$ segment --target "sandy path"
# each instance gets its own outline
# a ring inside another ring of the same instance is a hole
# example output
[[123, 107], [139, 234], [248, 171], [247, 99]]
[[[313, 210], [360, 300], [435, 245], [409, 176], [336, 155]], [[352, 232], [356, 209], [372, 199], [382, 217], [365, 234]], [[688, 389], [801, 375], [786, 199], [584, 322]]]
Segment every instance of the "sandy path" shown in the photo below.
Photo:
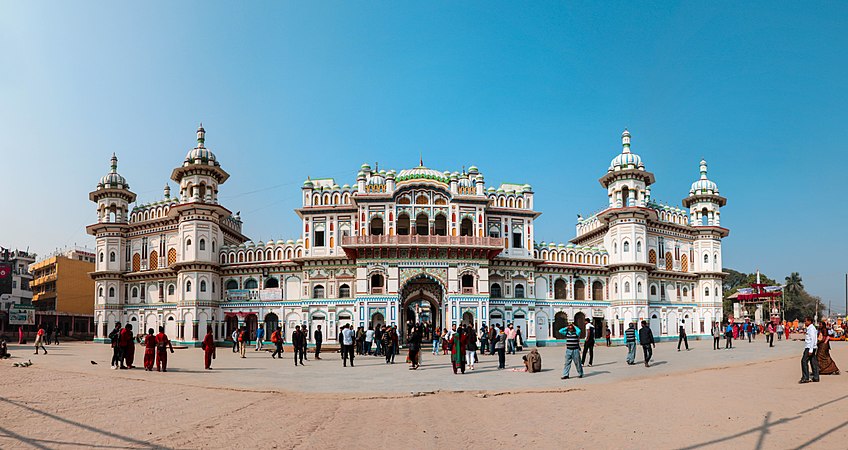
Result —
[[[103, 370], [97, 373], [61, 372], [37, 365], [26, 369], [0, 368], [4, 382], [0, 391], [0, 447], [7, 448], [325, 448], [385, 446], [413, 448], [499, 448], [531, 446], [537, 448], [803, 448], [848, 448], [848, 375], [825, 377], [819, 384], [798, 385], [799, 371], [797, 359], [784, 357], [770, 362], [738, 363], [730, 366], [606, 383], [573, 383], [541, 393], [492, 393], [484, 398], [474, 393], [440, 393], [415, 397], [405, 394], [330, 394], [284, 393], [174, 384], [163, 378], [142, 380], [114, 376], [114, 371]], [[833, 358], [848, 366], [848, 345], [836, 345]]]

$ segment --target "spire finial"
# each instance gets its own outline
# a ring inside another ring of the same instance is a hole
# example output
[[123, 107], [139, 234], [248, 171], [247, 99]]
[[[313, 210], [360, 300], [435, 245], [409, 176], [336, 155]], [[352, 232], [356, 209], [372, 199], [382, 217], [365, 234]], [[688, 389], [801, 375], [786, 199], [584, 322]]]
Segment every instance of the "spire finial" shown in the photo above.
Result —
[[623, 153], [630, 153], [630, 144], [631, 136], [627, 128], [625, 128], [622, 134]]
[[420, 153], [419, 163], [419, 167], [424, 167], [423, 162], [423, 153]]
[[707, 179], [707, 163], [703, 157], [700, 163], [700, 178], [703, 180]]
[[197, 130], [197, 141], [199, 149], [204, 147], [205, 139], [205, 130], [203, 127], [202, 122], [201, 122]]
[[113, 154], [111, 158], [111, 171], [112, 173], [116, 173], [117, 171], [117, 164], [118, 160], [115, 153], [113, 151]]
[[170, 198], [170, 188], [168, 183], [166, 182], [165, 186], [164, 187], [164, 196], [166, 200], [169, 200]]

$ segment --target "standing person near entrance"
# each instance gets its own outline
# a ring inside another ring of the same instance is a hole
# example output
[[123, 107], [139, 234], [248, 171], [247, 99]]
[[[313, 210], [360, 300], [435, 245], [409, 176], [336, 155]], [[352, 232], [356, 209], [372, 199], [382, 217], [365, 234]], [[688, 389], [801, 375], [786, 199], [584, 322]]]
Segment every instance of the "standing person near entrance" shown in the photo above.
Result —
[[373, 344], [374, 338], [375, 333], [373, 327], [369, 325], [368, 329], [365, 333], [363, 353], [367, 355], [372, 355], [371, 348]]
[[242, 326], [239, 332], [238, 337], [238, 345], [239, 351], [241, 358], [245, 358], [246, 347], [249, 343], [250, 339], [249, 332], [246, 327], [247, 326]]
[[497, 327], [497, 334], [493, 344], [493, 352], [497, 352], [498, 356], [498, 370], [505, 369], [505, 352], [506, 348], [507, 336], [502, 325], [498, 324]]
[[60, 328], [58, 325], [54, 328], [53, 335], [53, 344], [55, 345], [59, 345], [59, 338], [60, 332]]
[[685, 348], [688, 352], [689, 351], [687, 335], [685, 329], [685, 319], [683, 319], [679, 327], [679, 329], [678, 352], [680, 351], [680, 347], [681, 343], [685, 343]]
[[789, 326], [785, 326], [784, 328], [784, 332], [786, 340], [787, 340], [788, 342], [791, 329]]
[[725, 349], [729, 349], [728, 348], [732, 349], [733, 347], [732, 341], [733, 337], [733, 328], [732, 324], [728, 323], [725, 329], [725, 334], [726, 340]]
[[481, 354], [486, 355], [488, 348], [488, 328], [486, 324], [482, 324], [479, 335], [480, 345], [479, 350]]
[[606, 346], [609, 347], [611, 346], [611, 331], [609, 327], [606, 327], [605, 332], [605, 334]]
[[832, 358], [830, 354], [830, 339], [834, 332], [830, 327], [827, 322], [821, 321], [818, 329], [817, 348], [816, 357], [818, 362], [820, 375], [839, 375], [840, 371]]
[[262, 350], [263, 342], [265, 334], [265, 331], [263, 327], [263, 324], [259, 324], [256, 332], [256, 336], [255, 351], [259, 351]]
[[[811, 382], [819, 382], [820, 369], [816, 353], [817, 349], [818, 332], [812, 322], [812, 317], [805, 317], [805, 341], [804, 352], [801, 359], [802, 377], [799, 383], [802, 384]], [[810, 377], [809, 369], [808, 365], [812, 367], [812, 380]]]
[[774, 342], [774, 338], [775, 330], [773, 322], [769, 322], [766, 329], [766, 339], [769, 344], [769, 347], [774, 347], [773, 342]]
[[316, 329], [313, 334], [313, 338], [315, 342], [315, 360], [321, 360], [320, 356], [321, 348], [323, 341], [323, 333], [321, 329], [321, 325], [320, 324], [316, 326]]
[[639, 340], [643, 350], [645, 362], [645, 367], [650, 367], [649, 363], [652, 356], [652, 348], [655, 348], [655, 342], [654, 337], [652, 331], [648, 325], [647, 321], [643, 320], [641, 323], [642, 327], [639, 331]]
[[232, 353], [238, 353], [239, 349], [239, 341], [238, 339], [240, 331], [237, 327], [231, 334], [231, 338], [233, 343]]
[[120, 334], [121, 330], [121, 326], [119, 322], [116, 322], [115, 327], [108, 335], [113, 352], [111, 367], [113, 369], [118, 369], [119, 365], [123, 365], [123, 357], [122, 353], [121, 348], [118, 344]]
[[720, 340], [723, 334], [721, 326], [717, 321], [712, 328], [712, 336], [714, 340], [713, 349], [718, 351], [720, 348]]
[[399, 354], [399, 335], [396, 324], [391, 329], [391, 335], [393, 351], [391, 358], [391, 363], [394, 364], [394, 360], [395, 356]]
[[277, 357], [282, 358], [283, 348], [282, 327], [278, 326], [275, 331], [271, 335], [271, 341], [275, 346], [275, 351], [271, 354], [273, 360]]
[[414, 325], [411, 333], [409, 337], [409, 348], [408, 359], [411, 364], [410, 370], [415, 370], [420, 367], [420, 352], [422, 337], [422, 332], [419, 325]]
[[124, 356], [127, 368], [128, 369], [134, 369], [134, 357], [135, 337], [132, 330], [133, 330], [132, 324], [127, 323], [125, 327], [126, 328], [122, 331], [121, 338], [124, 342], [123, 346]]
[[212, 361], [216, 356], [216, 349], [214, 339], [212, 326], [208, 324], [206, 335], [203, 340], [201, 346], [204, 352], [204, 365], [206, 370], [211, 370], [211, 365]]
[[167, 355], [166, 350], [170, 349], [170, 353], [174, 353], [173, 347], [171, 341], [164, 332], [164, 326], [159, 326], [159, 332], [156, 336], [156, 340], [157, 350], [156, 359], [157, 371], [167, 372]]
[[495, 346], [498, 334], [498, 327], [496, 324], [492, 324], [489, 328], [488, 334], [490, 353], [490, 355], [495, 355], [496, 351]]
[[635, 327], [635, 323], [631, 322], [628, 326], [628, 328], [625, 332], [625, 341], [628, 351], [626, 361], [628, 365], [634, 365], [636, 356], [636, 339], [637, 331]]
[[300, 325], [296, 325], [295, 329], [292, 333], [292, 343], [294, 350], [294, 361], [296, 367], [299, 360], [302, 367], [303, 365], [304, 339], [304, 335], [301, 329]]
[[378, 325], [374, 331], [373, 341], [375, 346], [374, 356], [382, 356], [382, 336], [385, 332], [387, 328], [383, 325]]
[[434, 356], [438, 354], [441, 335], [442, 331], [440, 327], [436, 327], [433, 333], [432, 334], [432, 342], [433, 348], [432, 353]]
[[350, 324], [344, 324], [341, 334], [342, 352], [343, 364], [345, 368], [349, 357], [351, 367], [354, 367], [354, 356], [355, 334]]
[[470, 370], [474, 370], [474, 365], [476, 361], [477, 357], [477, 337], [476, 332], [473, 325], [468, 325], [466, 328], [467, 337], [466, 342], [466, 363]]
[[467, 336], [463, 325], [460, 326], [451, 336], [449, 343], [451, 351], [451, 361], [453, 372], [456, 375], [458, 368], [463, 375], [465, 373], [466, 357], [466, 350]]
[[507, 335], [507, 354], [515, 354], [516, 349], [517, 331], [514, 327], [512, 323], [508, 324], [506, 333]]
[[591, 322], [586, 322], [586, 336], [581, 361], [581, 365], [586, 364], [586, 356], [588, 351], [589, 357], [589, 361], [588, 366], [592, 368], [593, 362], [593, 357], [595, 341], [595, 331], [594, 327]]
[[776, 328], [775, 328], [778, 341], [782, 340], [782, 336], [784, 332], [784, 326], [782, 322], [777, 324]]
[[580, 340], [579, 336], [582, 331], [572, 323], [560, 329], [559, 333], [565, 337], [566, 342], [565, 363], [561, 379], [565, 380], [570, 378], [570, 371], [572, 363], [573, 362], [577, 369], [579, 378], [582, 378], [584, 374], [581, 360], [580, 349]]
[[143, 363], [145, 371], [152, 371], [154, 365], [156, 352], [156, 339], [154, 334], [155, 332], [153, 328], [149, 328], [146, 336], [145, 334], [144, 343], [145, 351], [143, 359]]
[[391, 328], [386, 328], [381, 337], [381, 345], [385, 358], [386, 364], [390, 364], [392, 362], [394, 354], [392, 330]]

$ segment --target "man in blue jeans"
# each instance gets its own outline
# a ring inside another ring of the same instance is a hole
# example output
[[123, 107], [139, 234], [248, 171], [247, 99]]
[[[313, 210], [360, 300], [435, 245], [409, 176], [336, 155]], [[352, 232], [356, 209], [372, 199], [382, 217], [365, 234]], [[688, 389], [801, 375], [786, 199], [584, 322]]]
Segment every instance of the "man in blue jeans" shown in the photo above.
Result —
[[625, 341], [628, 351], [626, 361], [628, 365], [634, 365], [636, 356], [636, 335], [637, 331], [635, 327], [635, 323], [631, 322], [629, 325], [627, 330], [625, 330]]
[[565, 364], [561, 380], [569, 379], [569, 375], [572, 362], [573, 362], [577, 369], [579, 378], [583, 378], [583, 369], [581, 361], [580, 348], [580, 334], [581, 330], [572, 324], [567, 325], [569, 326], [560, 329], [559, 333], [565, 336], [566, 343]]

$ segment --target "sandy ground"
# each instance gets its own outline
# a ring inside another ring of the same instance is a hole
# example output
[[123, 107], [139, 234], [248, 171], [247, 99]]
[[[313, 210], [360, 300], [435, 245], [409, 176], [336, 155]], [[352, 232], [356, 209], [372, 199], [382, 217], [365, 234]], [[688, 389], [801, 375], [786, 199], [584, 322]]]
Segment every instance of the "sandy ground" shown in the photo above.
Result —
[[[108, 370], [108, 347], [88, 343], [66, 344], [49, 349], [50, 355], [31, 356], [31, 348], [11, 347], [16, 362], [32, 358], [34, 366], [14, 369], [8, 359], [0, 363], [0, 448], [355, 448], [382, 446], [397, 448], [631, 448], [848, 448], [848, 375], [822, 377], [822, 382], [798, 385], [801, 342], [783, 342], [771, 350], [760, 344], [737, 343], [737, 351], [711, 351], [709, 342], [692, 343], [693, 351], [677, 353], [672, 344], [659, 344], [655, 353], [656, 367], [625, 366], [622, 348], [598, 348], [595, 364], [584, 379], [560, 380], [562, 348], [547, 348], [542, 351], [546, 370], [540, 374], [494, 371], [495, 360], [485, 356], [474, 373], [457, 376], [451, 374], [445, 357], [429, 357], [429, 370], [411, 372], [402, 363], [387, 367], [377, 358], [360, 357], [356, 369], [342, 368], [335, 354], [322, 361], [310, 361], [305, 368], [294, 368], [290, 360], [272, 361], [266, 354], [249, 352], [248, 359], [237, 358], [227, 349], [220, 349], [214, 372], [199, 370], [199, 349], [177, 350], [168, 373]], [[848, 369], [848, 343], [834, 343], [834, 359]], [[441, 386], [438, 390], [421, 389], [413, 396], [408, 386]], [[520, 365], [520, 356], [510, 357], [508, 365]]]

